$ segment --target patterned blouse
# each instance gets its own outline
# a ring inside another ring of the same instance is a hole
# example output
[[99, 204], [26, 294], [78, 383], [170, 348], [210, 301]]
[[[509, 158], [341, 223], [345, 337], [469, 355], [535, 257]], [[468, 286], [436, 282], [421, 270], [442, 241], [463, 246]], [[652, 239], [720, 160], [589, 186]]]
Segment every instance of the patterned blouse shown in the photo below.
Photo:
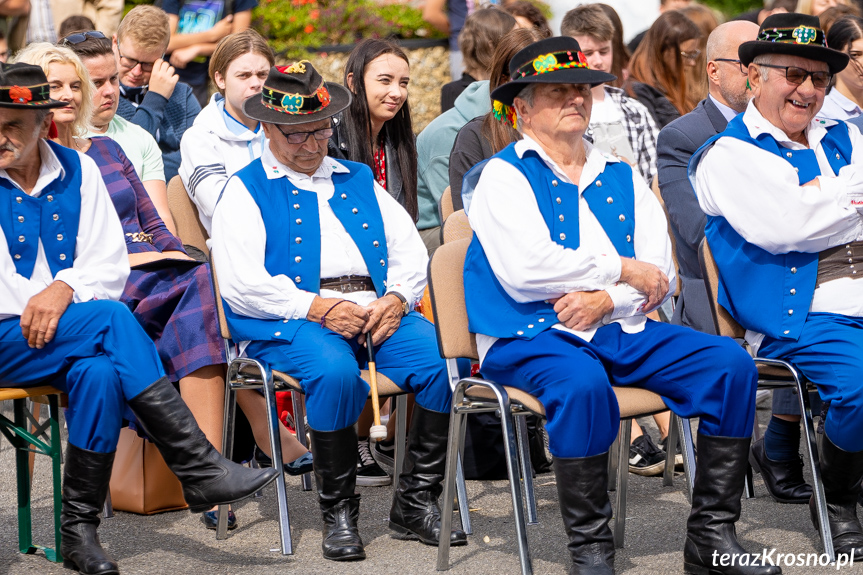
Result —
[[137, 175], [133, 166], [120, 147], [115, 141], [107, 137], [91, 137], [91, 145], [86, 154], [96, 162], [123, 226], [128, 253], [179, 251], [185, 253], [182, 242], [169, 231], [160, 217], [146, 190]]

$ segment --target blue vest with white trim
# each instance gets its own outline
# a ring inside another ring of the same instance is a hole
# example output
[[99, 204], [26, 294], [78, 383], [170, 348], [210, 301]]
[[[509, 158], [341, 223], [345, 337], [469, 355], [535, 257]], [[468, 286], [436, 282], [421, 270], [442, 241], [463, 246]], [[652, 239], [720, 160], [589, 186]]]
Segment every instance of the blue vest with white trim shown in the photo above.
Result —
[[[519, 303], [507, 294], [495, 275], [479, 240], [474, 234], [466, 256], [464, 271], [465, 296], [470, 332], [500, 338], [511, 338], [529, 340], [558, 322], [553, 306], [547, 301]], [[535, 150], [527, 150], [520, 159], [512, 144], [493, 157], [502, 159], [517, 168], [528, 181], [535, 196], [552, 241], [566, 248], [575, 250], [580, 246], [579, 225], [579, 191], [577, 186], [559, 180]], [[620, 256], [635, 257], [633, 243], [635, 223], [634, 219], [635, 205], [632, 170], [628, 164], [621, 162], [609, 162], [602, 173], [584, 190], [583, 195], [590, 209], [611, 241]]]
[[[262, 161], [258, 159], [236, 173], [258, 206], [266, 229], [265, 268], [272, 276], [284, 275], [292, 279], [299, 289], [315, 293], [320, 293], [321, 235], [317, 193], [296, 186], [286, 177], [268, 179]], [[388, 260], [384, 223], [375, 194], [373, 174], [367, 165], [340, 160], [341, 164], [349, 169], [348, 173], [332, 173], [334, 192], [328, 202], [334, 213], [358, 248], [367, 268], [377, 294], [380, 298], [386, 291]], [[296, 332], [308, 320], [280, 319], [256, 319], [233, 312], [227, 302], [223, 302], [228, 325], [234, 341], [263, 340], [277, 340], [291, 342]]]
[[[776, 339], [797, 340], [801, 333], [816, 289], [819, 253], [790, 252], [783, 254], [772, 254], [748, 242], [722, 216], [708, 216], [705, 233], [719, 271], [719, 302], [743, 327]], [[815, 151], [811, 149], [793, 150], [781, 146], [767, 133], [752, 139], [741, 114], [734, 118], [723, 132], [710, 139], [693, 155], [689, 165], [689, 176], [695, 190], [695, 172], [702, 155], [721, 137], [733, 137], [772, 153], [788, 161], [797, 171], [800, 186], [821, 175]], [[820, 144], [834, 173], [851, 163], [852, 147], [847, 126], [843, 121], [828, 128]]]
[[61, 270], [72, 267], [74, 262], [81, 207], [81, 163], [77, 152], [47, 141], [63, 168], [63, 177], [52, 180], [41, 192], [40, 197], [33, 197], [23, 192], [7, 179], [0, 177], [0, 224], [18, 274], [28, 279], [32, 276], [38, 253], [38, 245], [41, 240], [47, 261], [53, 277]]

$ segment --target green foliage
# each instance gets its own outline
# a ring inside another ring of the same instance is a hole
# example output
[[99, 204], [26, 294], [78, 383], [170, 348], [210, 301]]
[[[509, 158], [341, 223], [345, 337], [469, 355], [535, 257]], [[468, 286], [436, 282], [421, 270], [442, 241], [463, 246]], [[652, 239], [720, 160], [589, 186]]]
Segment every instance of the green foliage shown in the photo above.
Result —
[[732, 17], [738, 14], [763, 7], [763, 1], [759, 0], [701, 0], [703, 4], [719, 10], [728, 18]]

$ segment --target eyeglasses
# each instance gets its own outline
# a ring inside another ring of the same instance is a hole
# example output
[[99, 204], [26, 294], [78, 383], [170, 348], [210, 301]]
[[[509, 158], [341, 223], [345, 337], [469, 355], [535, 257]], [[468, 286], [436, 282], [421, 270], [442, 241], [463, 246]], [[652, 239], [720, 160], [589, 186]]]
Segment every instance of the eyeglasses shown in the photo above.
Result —
[[736, 64], [739, 68], [741, 74], [748, 75], [748, 68], [741, 63], [740, 60], [733, 59], [717, 58], [712, 61], [719, 62], [723, 62]]
[[102, 40], [110, 41], [101, 31], [87, 31], [85, 32], [70, 34], [62, 39], [61, 40], [61, 44], [65, 46], [72, 45], [76, 45], [86, 41], [87, 39]]
[[797, 85], [801, 85], [806, 81], [807, 77], [811, 77], [813, 86], [818, 89], [824, 89], [829, 85], [833, 75], [826, 71], [809, 71], [800, 67], [790, 66], [783, 66], [767, 64], [757, 64], [764, 67], [785, 70], [786, 76], [786, 80], [791, 83]]
[[680, 54], [685, 60], [696, 61], [701, 54], [701, 50], [695, 50], [691, 51], [680, 51]]
[[152, 72], [156, 61], [148, 62], [144, 62], [127, 57], [119, 53], [119, 49], [118, 51], [120, 62], [124, 67], [131, 70], [140, 65], [142, 72]]
[[285, 137], [288, 143], [293, 144], [302, 144], [307, 141], [309, 136], [313, 136], [315, 140], [320, 141], [327, 140], [332, 137], [334, 130], [331, 126], [329, 127], [307, 132], [301, 132], [285, 133], [282, 129], [277, 126], [277, 130]]

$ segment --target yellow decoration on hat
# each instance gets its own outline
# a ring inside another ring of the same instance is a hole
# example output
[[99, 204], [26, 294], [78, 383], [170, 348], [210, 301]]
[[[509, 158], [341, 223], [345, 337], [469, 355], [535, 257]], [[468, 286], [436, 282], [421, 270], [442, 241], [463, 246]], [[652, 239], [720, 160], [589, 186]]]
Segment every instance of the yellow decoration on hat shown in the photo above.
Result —
[[301, 74], [306, 72], [305, 63], [311, 64], [311, 62], [307, 60], [302, 60], [292, 64], [288, 68], [284, 70], [284, 73], [292, 73]]

